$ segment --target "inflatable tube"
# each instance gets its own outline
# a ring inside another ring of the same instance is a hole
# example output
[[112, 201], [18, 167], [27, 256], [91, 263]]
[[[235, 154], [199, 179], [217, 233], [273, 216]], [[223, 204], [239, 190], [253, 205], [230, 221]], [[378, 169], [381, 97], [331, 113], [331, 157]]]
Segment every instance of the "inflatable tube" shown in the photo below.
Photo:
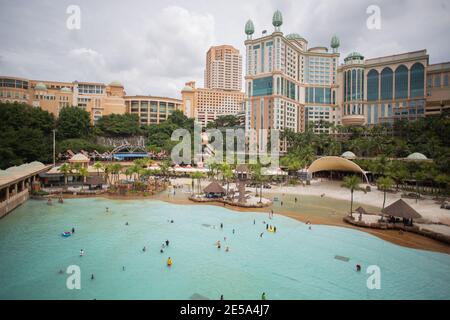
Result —
[[71, 236], [71, 232], [63, 232], [61, 235], [64, 237], [68, 237]]

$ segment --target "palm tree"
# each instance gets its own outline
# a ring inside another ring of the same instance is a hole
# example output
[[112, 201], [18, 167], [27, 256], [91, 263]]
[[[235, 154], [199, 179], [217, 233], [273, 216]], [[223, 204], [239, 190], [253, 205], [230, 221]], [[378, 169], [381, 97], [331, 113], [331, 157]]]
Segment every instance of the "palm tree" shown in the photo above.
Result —
[[72, 168], [69, 164], [65, 163], [59, 167], [58, 170], [59, 171], [64, 174], [64, 184], [66, 188], [67, 186], [67, 175], [72, 172]]
[[191, 175], [192, 179], [197, 180], [197, 190], [199, 195], [201, 192], [201, 181], [203, 177], [204, 179], [204, 174], [200, 172], [195, 172]]
[[108, 184], [112, 184], [113, 165], [114, 164], [106, 164], [108, 165], [104, 166], [104, 170], [106, 182]]
[[86, 178], [89, 174], [87, 168], [83, 167], [81, 167], [78, 171], [79, 175], [83, 178], [83, 182], [81, 188], [82, 191], [83, 189], [84, 183], [86, 183]]
[[345, 177], [341, 186], [345, 188], [350, 189], [351, 193], [351, 200], [350, 211], [349, 215], [351, 216], [352, 215], [353, 207], [353, 195], [354, 191], [362, 191], [366, 192], [365, 189], [364, 189], [359, 186], [361, 182], [360, 178], [354, 175], [352, 176]]
[[97, 161], [98, 162], [95, 162], [93, 166], [95, 170], [96, 168], [97, 172], [97, 175], [99, 175], [100, 170], [104, 169], [103, 168], [103, 164], [101, 162]]
[[226, 181], [227, 185], [227, 197], [229, 192], [229, 187], [230, 181], [234, 176], [234, 174], [231, 168], [227, 163], [225, 167], [225, 164], [222, 168], [222, 175], [224, 180]]
[[117, 163], [116, 163], [112, 165], [112, 173], [115, 177], [115, 178], [116, 183], [119, 179], [121, 171], [123, 166], [121, 164]]
[[165, 160], [160, 165], [160, 171], [163, 176], [166, 181], [169, 173], [170, 163], [169, 161]]
[[386, 197], [386, 194], [387, 190], [391, 188], [394, 184], [394, 180], [389, 177], [382, 177], [377, 180], [378, 189], [379, 188], [384, 191], [383, 192], [384, 194], [382, 210], [383, 209], [385, 208]]

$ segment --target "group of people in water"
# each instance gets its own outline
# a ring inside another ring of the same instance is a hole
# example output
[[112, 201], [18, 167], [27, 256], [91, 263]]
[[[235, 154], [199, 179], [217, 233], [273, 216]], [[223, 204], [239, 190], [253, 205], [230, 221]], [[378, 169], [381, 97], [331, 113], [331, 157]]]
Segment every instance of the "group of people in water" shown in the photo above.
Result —
[[[52, 206], [53, 204], [52, 198], [48, 198], [47, 203], [47, 205]], [[61, 195], [58, 199], [58, 203], [63, 204], [64, 202], [63, 198]]]

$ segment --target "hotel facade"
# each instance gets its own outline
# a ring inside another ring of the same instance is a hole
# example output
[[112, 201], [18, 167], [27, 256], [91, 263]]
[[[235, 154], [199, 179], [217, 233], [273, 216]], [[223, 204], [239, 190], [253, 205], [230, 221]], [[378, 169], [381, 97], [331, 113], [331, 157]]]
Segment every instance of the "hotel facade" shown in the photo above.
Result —
[[[266, 129], [291, 130], [295, 132], [301, 132], [308, 128], [320, 133], [331, 132], [333, 126], [341, 125], [345, 126], [358, 125], [369, 126], [403, 119], [414, 120], [422, 117], [441, 114], [450, 108], [450, 89], [449, 85], [450, 63], [430, 65], [426, 50], [404, 53], [385, 57], [366, 59], [360, 53], [354, 52], [345, 57], [343, 64], [339, 64], [340, 55], [339, 50], [340, 42], [336, 35], [332, 37], [330, 47], [308, 47], [308, 41], [295, 32], [285, 36], [281, 31], [282, 17], [281, 11], [275, 11], [272, 21], [274, 32], [270, 34], [264, 31], [260, 38], [254, 39], [253, 35], [255, 31], [253, 23], [250, 19], [245, 25], [246, 41], [245, 96], [246, 129]], [[258, 133], [250, 143], [256, 143], [260, 148], [266, 144], [268, 138]], [[281, 151], [286, 148], [281, 144]]]
[[125, 96], [126, 112], [132, 114], [138, 115], [139, 119], [141, 125], [145, 125], [158, 124], [168, 119], [169, 116], [176, 110], [182, 110], [182, 101], [177, 99], [170, 98], [164, 97], [142, 96]]
[[106, 85], [102, 83], [80, 82], [76, 81], [72, 82], [39, 81], [20, 78], [0, 76], [0, 102], [13, 102], [24, 103], [40, 108], [53, 114], [58, 117], [60, 110], [65, 107], [77, 106], [89, 112], [93, 123], [103, 116], [113, 114], [123, 114], [126, 112], [124, 99], [125, 93], [123, 85], [116, 81]]

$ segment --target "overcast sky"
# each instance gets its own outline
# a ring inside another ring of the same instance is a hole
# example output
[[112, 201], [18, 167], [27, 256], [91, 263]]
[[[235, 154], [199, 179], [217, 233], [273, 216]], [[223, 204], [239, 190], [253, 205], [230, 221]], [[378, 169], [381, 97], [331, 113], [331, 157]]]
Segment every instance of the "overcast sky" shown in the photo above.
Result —
[[[272, 15], [277, 8], [283, 13], [282, 31], [286, 34], [296, 32], [306, 38], [311, 46], [329, 46], [332, 35], [337, 33], [341, 42], [341, 61], [349, 52], [357, 51], [369, 58], [423, 49], [427, 49], [430, 56], [430, 63], [450, 61], [450, 0], [444, 0], [322, 0], [220, 0], [166, 0], [95, 0], [86, 1], [74, 0], [0, 0], [0, 75], [16, 76], [33, 79], [64, 81], [88, 81], [108, 83], [116, 79], [123, 83], [128, 94], [136, 94], [180, 97], [180, 91], [186, 81], [196, 80], [198, 86], [203, 86], [203, 74], [206, 50], [212, 45], [230, 44], [238, 48], [245, 59], [244, 24], [250, 17], [255, 25], [255, 36], [261, 35], [263, 29], [273, 32]], [[69, 30], [66, 26], [67, 15], [66, 10], [69, 5], [78, 5], [81, 10], [81, 30]], [[381, 30], [369, 30], [366, 26], [368, 5], [378, 5], [381, 10]]]

